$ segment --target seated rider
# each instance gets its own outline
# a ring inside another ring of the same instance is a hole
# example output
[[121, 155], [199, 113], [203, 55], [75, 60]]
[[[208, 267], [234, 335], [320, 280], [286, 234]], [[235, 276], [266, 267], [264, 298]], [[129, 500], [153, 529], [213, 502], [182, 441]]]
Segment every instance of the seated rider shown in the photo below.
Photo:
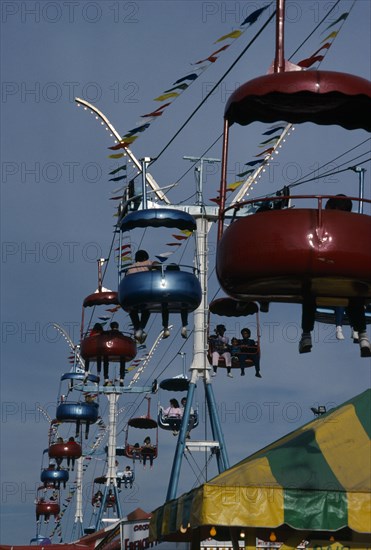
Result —
[[124, 488], [130, 487], [131, 488], [132, 488], [134, 479], [134, 474], [130, 466], [126, 466], [125, 470], [122, 475], [122, 479], [124, 483]]
[[181, 423], [182, 414], [182, 410], [179, 405], [178, 400], [174, 398], [170, 400], [170, 406], [163, 410], [163, 414], [167, 421], [171, 429], [173, 429], [173, 435], [177, 435], [179, 431]]
[[143, 467], [146, 468], [146, 462], [148, 458], [150, 465], [151, 470], [153, 467], [153, 461], [155, 453], [155, 447], [152, 445], [151, 440], [149, 436], [147, 436], [144, 440], [142, 447], [142, 451]]
[[[230, 350], [232, 365], [235, 361], [236, 362], [240, 363], [240, 359], [241, 347], [239, 341], [235, 336], [231, 340], [231, 345], [230, 343], [229, 350]], [[241, 376], [244, 376], [244, 367], [246, 366], [241, 364]]]
[[214, 378], [217, 374], [217, 370], [220, 357], [224, 358], [227, 369], [227, 377], [233, 378], [231, 371], [231, 356], [228, 350], [228, 345], [229, 341], [228, 337], [224, 336], [227, 328], [223, 325], [217, 325], [215, 331], [215, 335], [210, 336], [209, 341], [210, 348], [212, 356], [212, 363], [213, 371], [212, 375]]
[[260, 371], [260, 355], [257, 346], [256, 342], [251, 338], [251, 331], [247, 328], [243, 328], [241, 331], [242, 339], [239, 340], [240, 348], [241, 352], [239, 356], [241, 371], [241, 376], [244, 376], [245, 372], [244, 371], [247, 361], [252, 361], [254, 365], [255, 369], [255, 377], [262, 378]]

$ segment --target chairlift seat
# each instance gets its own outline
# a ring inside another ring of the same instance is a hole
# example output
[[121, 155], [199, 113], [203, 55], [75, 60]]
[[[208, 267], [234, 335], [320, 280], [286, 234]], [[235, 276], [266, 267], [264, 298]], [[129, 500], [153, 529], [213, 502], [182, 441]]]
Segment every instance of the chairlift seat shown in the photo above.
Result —
[[[176, 419], [178, 418], [173, 418], [171, 417], [169, 418], [165, 416], [162, 409], [160, 407], [158, 414], [158, 424], [161, 429], [174, 431], [174, 420], [179, 420], [179, 428], [182, 420], [182, 418]], [[197, 427], [199, 423], [199, 418], [198, 411], [194, 409], [194, 413], [189, 416], [193, 417], [194, 422], [192, 430], [193, 429]]]

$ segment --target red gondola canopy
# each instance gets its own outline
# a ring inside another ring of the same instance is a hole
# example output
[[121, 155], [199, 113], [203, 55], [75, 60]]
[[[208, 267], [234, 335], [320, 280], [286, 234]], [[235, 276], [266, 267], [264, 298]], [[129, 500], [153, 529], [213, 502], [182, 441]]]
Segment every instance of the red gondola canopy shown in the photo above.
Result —
[[329, 71], [291, 71], [270, 74], [256, 78], [240, 86], [230, 97], [225, 110], [225, 117], [230, 124], [237, 123], [241, 125], [247, 125], [254, 121], [269, 123], [280, 121], [294, 123], [311, 122], [322, 125], [336, 124], [350, 130], [357, 129], [371, 130], [371, 119], [368, 115], [371, 109], [371, 82], [365, 79], [345, 73]]

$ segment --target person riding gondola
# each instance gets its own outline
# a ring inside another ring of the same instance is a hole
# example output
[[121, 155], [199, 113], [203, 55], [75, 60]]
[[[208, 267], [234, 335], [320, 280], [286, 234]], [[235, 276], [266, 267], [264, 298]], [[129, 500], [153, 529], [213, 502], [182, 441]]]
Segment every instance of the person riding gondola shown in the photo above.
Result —
[[[147, 335], [144, 331], [150, 316], [150, 311], [144, 309], [139, 312], [136, 310], [130, 312], [130, 318], [133, 325], [135, 334], [135, 338], [138, 342], [142, 344], [146, 340]], [[149, 271], [154, 267], [158, 266], [157, 262], [155, 262], [150, 260], [147, 251], [143, 250], [138, 250], [135, 255], [135, 263], [131, 265], [127, 271], [127, 276], [137, 273]]]
[[[103, 326], [101, 323], [95, 323], [90, 333], [89, 337], [97, 336], [101, 335], [104, 331]], [[85, 383], [88, 379], [88, 375], [89, 371], [90, 361], [89, 359], [85, 359]], [[101, 372], [101, 366], [102, 362], [101, 357], [97, 357], [96, 361], [97, 365], [97, 372], [99, 376]]]
[[212, 363], [213, 371], [212, 375], [214, 378], [217, 374], [218, 363], [220, 358], [224, 358], [227, 369], [227, 377], [233, 378], [231, 371], [231, 355], [228, 349], [228, 345], [229, 341], [228, 337], [224, 336], [226, 329], [225, 325], [220, 324], [216, 326], [215, 335], [211, 335], [209, 338], [209, 342], [211, 350], [212, 356]]
[[151, 470], [153, 467], [153, 461], [155, 453], [155, 447], [152, 445], [151, 440], [149, 436], [146, 436], [144, 440], [141, 451], [143, 463], [143, 467], [145, 470], [146, 466], [146, 462], [148, 458], [149, 461]]
[[258, 348], [256, 342], [251, 338], [251, 331], [247, 328], [243, 328], [241, 331], [242, 339], [239, 340], [240, 349], [240, 353], [239, 358], [241, 370], [241, 376], [245, 375], [244, 369], [247, 361], [251, 361], [255, 368], [255, 377], [262, 378], [260, 371], [260, 356]]
[[177, 399], [173, 398], [170, 401], [170, 406], [165, 409], [163, 409], [163, 413], [166, 420], [170, 426], [173, 431], [173, 435], [177, 435], [179, 431], [181, 422], [182, 414], [182, 410], [179, 405]]
[[122, 480], [124, 484], [124, 488], [132, 488], [134, 479], [134, 474], [129, 465], [127, 466], [126, 466], [125, 470], [122, 475]]
[[[120, 360], [119, 383], [122, 388], [124, 385], [124, 381], [126, 364], [125, 357], [120, 356]], [[109, 367], [109, 363], [108, 358], [105, 358], [103, 366], [104, 368], [104, 385], [108, 385], [109, 381], [108, 371]], [[119, 330], [119, 326], [118, 322], [114, 321], [110, 323], [110, 328], [113, 336], [117, 333], [121, 334]]]

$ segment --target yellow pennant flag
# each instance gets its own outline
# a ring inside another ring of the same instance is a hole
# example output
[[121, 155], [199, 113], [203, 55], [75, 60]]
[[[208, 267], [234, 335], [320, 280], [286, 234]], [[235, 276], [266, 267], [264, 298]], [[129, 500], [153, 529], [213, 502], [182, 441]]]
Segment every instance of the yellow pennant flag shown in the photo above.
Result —
[[179, 96], [181, 94], [174, 92], [169, 92], [171, 93], [164, 94], [154, 99], [154, 101], [162, 101], [166, 100], [170, 98], [174, 98]]
[[118, 159], [124, 156], [124, 153], [120, 153], [116, 154], [113, 154], [108, 156], [108, 158], [117, 159]]
[[193, 232], [189, 230], [180, 230], [180, 232], [184, 234], [184, 235], [188, 237], [192, 235]]
[[242, 31], [240, 30], [235, 30], [228, 34], [224, 35], [214, 42], [215, 44], [229, 38], [238, 38], [242, 33]]
[[244, 180], [239, 180], [227, 186], [227, 189], [230, 190], [235, 190], [244, 183]]
[[331, 38], [335, 38], [338, 34], [339, 31], [334, 31], [330, 33], [327, 37], [323, 39], [321, 43], [326, 41]]

